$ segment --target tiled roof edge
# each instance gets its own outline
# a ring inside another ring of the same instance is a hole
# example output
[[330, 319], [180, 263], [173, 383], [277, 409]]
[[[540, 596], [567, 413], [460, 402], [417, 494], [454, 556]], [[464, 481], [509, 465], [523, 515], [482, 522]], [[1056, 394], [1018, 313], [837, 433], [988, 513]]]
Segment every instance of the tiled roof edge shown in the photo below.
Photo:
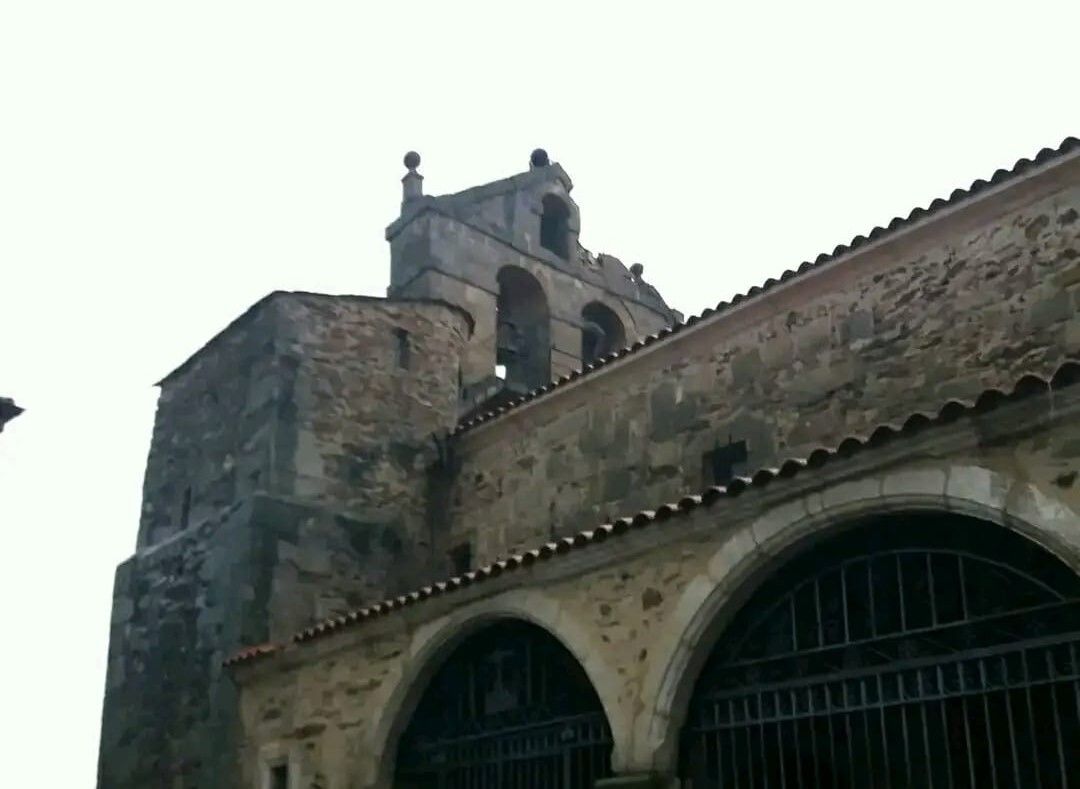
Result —
[[268, 643], [244, 648], [223, 662], [223, 667], [228, 667], [253, 660], [279, 651], [280, 646], [272, 643]]
[[[762, 488], [775, 480], [791, 478], [807, 469], [812, 470], [839, 459], [846, 459], [864, 450], [877, 448], [900, 436], [909, 436], [933, 425], [948, 424], [973, 413], [983, 414], [1008, 403], [1055, 391], [1080, 383], [1080, 361], [1069, 360], [1062, 363], [1048, 379], [1031, 373], [1021, 376], [1010, 390], [988, 389], [972, 400], [949, 400], [935, 412], [916, 411], [900, 423], [882, 423], [865, 436], [848, 435], [833, 448], [819, 447], [804, 458], [791, 458], [777, 467], [761, 468], [749, 476], [735, 478], [725, 486], [711, 486], [696, 494], [621, 518], [492, 563], [478, 569], [316, 624], [297, 633], [291, 639], [292, 643], [304, 643], [355, 624], [377, 618], [426, 599], [443, 595], [608, 539], [712, 505], [725, 498], [735, 498], [750, 488]], [[242, 650], [227, 661], [226, 666], [247, 663], [278, 650], [283, 646], [263, 645]]]
[[735, 306], [757, 297], [778, 285], [799, 277], [869, 243], [878, 241], [916, 223], [964, 202], [992, 187], [996, 187], [1027, 173], [1034, 167], [1041, 166], [1080, 149], [1080, 139], [1068, 136], [1055, 149], [1043, 148], [1033, 159], [1021, 158], [1009, 170], [999, 169], [988, 180], [978, 179], [967, 189], [956, 189], [946, 198], [936, 198], [926, 208], [918, 207], [911, 210], [907, 217], [894, 217], [885, 227], [877, 226], [866, 235], [855, 236], [849, 243], [839, 245], [830, 253], [819, 254], [813, 261], [805, 261], [795, 270], [788, 269], [777, 278], [769, 278], [760, 286], [756, 286], [696, 315], [637, 341], [631, 345], [561, 377], [498, 408], [472, 417], [462, 422], [452, 431], [452, 435], [459, 435], [553, 391], [603, 367], [694, 325], [705, 319], [717, 316]]

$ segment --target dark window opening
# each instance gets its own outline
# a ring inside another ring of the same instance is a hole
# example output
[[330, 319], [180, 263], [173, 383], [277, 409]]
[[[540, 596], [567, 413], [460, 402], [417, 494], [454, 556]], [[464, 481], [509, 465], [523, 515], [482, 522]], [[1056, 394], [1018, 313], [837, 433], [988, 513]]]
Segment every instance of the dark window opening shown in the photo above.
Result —
[[599, 302], [592, 302], [582, 309], [582, 341], [581, 360], [583, 366], [590, 364], [626, 346], [625, 330], [621, 321], [612, 309]]
[[538, 280], [524, 269], [508, 266], [499, 271], [497, 278], [499, 289], [496, 306], [496, 376], [505, 381], [507, 388], [519, 391], [527, 391], [548, 383], [550, 376], [550, 322], [547, 298]]
[[402, 369], [409, 369], [410, 359], [409, 332], [404, 329], [396, 328], [395, 333], [397, 343], [396, 352], [397, 366]]
[[449, 555], [451, 562], [453, 574], [460, 576], [470, 571], [472, 563], [472, 553], [471, 544], [467, 543], [463, 543], [451, 549]]
[[393, 785], [405, 789], [469, 787], [473, 789], [588, 789], [611, 774], [612, 737], [603, 708], [584, 670], [572, 654], [553, 637], [537, 626], [505, 618], [470, 634], [451, 653], [427, 685], [398, 745]]
[[190, 487], [185, 489], [182, 500], [180, 520], [180, 529], [186, 529], [189, 523], [192, 500], [192, 491]]
[[543, 198], [540, 231], [540, 245], [564, 259], [569, 259], [569, 222], [570, 212], [565, 202], [555, 195], [548, 195]]
[[270, 789], [289, 789], [289, 777], [288, 764], [281, 764], [271, 767], [270, 774]]
[[708, 485], [727, 485], [736, 475], [736, 466], [745, 463], [748, 458], [747, 444], [745, 440], [739, 440], [723, 446], [719, 446], [704, 454], [703, 461], [703, 477]]
[[680, 736], [681, 787], [777, 786], [910, 787], [923, 786], [1065, 786], [1080, 770], [1080, 697], [1077, 693], [1079, 643], [1080, 578], [1065, 564], [1022, 535], [990, 523], [941, 512], [896, 514], [849, 523], [787, 560], [763, 581], [727, 624], [697, 677]]

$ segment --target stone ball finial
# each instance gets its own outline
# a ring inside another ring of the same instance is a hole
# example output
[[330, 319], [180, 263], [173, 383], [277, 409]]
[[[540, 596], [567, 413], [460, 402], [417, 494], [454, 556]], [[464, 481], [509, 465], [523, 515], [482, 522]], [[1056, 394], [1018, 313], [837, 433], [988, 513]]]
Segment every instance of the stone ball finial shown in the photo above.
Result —
[[403, 161], [407, 169], [414, 171], [418, 168], [421, 162], [421, 156], [415, 151], [408, 151], [405, 155]]
[[530, 165], [535, 168], [547, 166], [550, 162], [547, 152], [541, 148], [537, 148], [530, 154]]
[[631, 265], [629, 270], [632, 276], [636, 279], [641, 279], [644, 271], [644, 266], [640, 263], [635, 263]]

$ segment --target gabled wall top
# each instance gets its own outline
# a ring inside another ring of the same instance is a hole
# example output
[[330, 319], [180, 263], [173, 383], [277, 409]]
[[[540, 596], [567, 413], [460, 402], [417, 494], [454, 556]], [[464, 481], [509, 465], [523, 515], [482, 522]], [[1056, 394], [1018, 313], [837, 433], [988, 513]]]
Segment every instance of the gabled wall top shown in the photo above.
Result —
[[[422, 176], [417, 172], [420, 156], [411, 151], [404, 160], [408, 171], [403, 179], [404, 195], [401, 215], [386, 228], [385, 237], [391, 243], [415, 221], [426, 214], [434, 213], [455, 221], [507, 246], [510, 250], [524, 254], [622, 298], [636, 302], [664, 316], [670, 324], [682, 317], [669, 307], [656, 289], [642, 278], [644, 268], [639, 265], [628, 267], [613, 255], [592, 252], [581, 245], [579, 239], [581, 224], [579, 208], [570, 196], [574, 183], [560, 164], [549, 161], [546, 152], [538, 148], [530, 158], [530, 170], [448, 195], [432, 196], [422, 194]], [[550, 196], [558, 198], [566, 207], [569, 240], [565, 257], [544, 248], [540, 238], [540, 226], [544, 200]]]

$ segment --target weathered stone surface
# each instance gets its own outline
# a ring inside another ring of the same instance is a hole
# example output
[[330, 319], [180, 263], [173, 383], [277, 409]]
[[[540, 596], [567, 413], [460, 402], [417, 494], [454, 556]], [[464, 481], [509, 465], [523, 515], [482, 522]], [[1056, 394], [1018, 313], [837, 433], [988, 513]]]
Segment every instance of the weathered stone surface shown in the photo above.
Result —
[[[257, 752], [273, 743], [305, 744], [304, 776], [320, 769], [330, 778], [364, 789], [386, 789], [393, 766], [393, 720], [396, 700], [409, 692], [408, 679], [422, 673], [423, 660], [435, 660], [431, 634], [462, 627], [493, 610], [520, 611], [587, 656], [583, 661], [617, 733], [613, 758], [622, 780], [643, 780], [675, 770], [672, 762], [657, 763], [658, 754], [675, 754], [684, 701], [679, 690], [696, 678], [676, 670], [708, 652], [717, 634], [714, 624], [731, 616], [765, 572], [777, 567], [777, 555], [787, 555], [851, 518], [893, 512], [888, 492], [927, 495], [965, 502], [964, 514], [1005, 521], [1015, 512], [1030, 536], [1060, 548], [1057, 555], [1080, 571], [1080, 487], [1064, 488], [1054, 483], [1063, 468], [1080, 469], [1080, 455], [1062, 456], [1063, 446], [1076, 446], [1080, 423], [1066, 417], [1021, 440], [990, 449], [979, 447], [969, 431], [965, 447], [928, 462], [913, 443], [910, 458], [862, 475], [856, 462], [847, 466], [851, 477], [823, 486], [813, 472], [773, 484], [793, 490], [788, 499], [772, 504], [768, 493], [753, 492], [650, 529], [654, 542], [647, 552], [620, 553], [623, 537], [583, 550], [605, 558], [577, 573], [557, 577], [546, 574], [568, 559], [554, 559], [504, 578], [509, 583], [476, 587], [456, 602], [450, 595], [292, 649], [293, 653], [237, 670], [244, 710], [243, 769], [252, 770]], [[1003, 508], [1002, 484], [1011, 488], [1007, 513]], [[510, 595], [516, 604], [493, 605]], [[657, 739], [638, 738], [644, 730]]]
[[[582, 380], [575, 394], [552, 395], [530, 406], [528, 440], [509, 447], [506, 437], [521, 430], [521, 420], [510, 415], [462, 436], [457, 446], [463, 469], [456, 479], [449, 525], [456, 541], [474, 541], [481, 562], [521, 550], [547, 538], [554, 522], [570, 531], [590, 527], [589, 513], [610, 517], [631, 513], [640, 501], [647, 507], [705, 486], [701, 453], [730, 440], [748, 440], [750, 470], [804, 454], [849, 434], [867, 434], [881, 423], [902, 420], [917, 409], [935, 410], [950, 398], [972, 398], [989, 386], [1009, 387], [1025, 372], [1047, 373], [1080, 347], [1080, 323], [1073, 303], [1080, 291], [1056, 277], [1076, 265], [1067, 251], [1080, 248], [1080, 222], [1063, 221], [1080, 209], [1080, 187], [1063, 181], [1050, 193], [979, 224], [921, 239], [916, 234], [859, 264], [839, 269], [822, 285], [801, 285], [807, 296], [770, 313], [767, 295], [751, 320], [732, 315], [670, 339], [626, 368]], [[504, 541], [490, 532], [496, 505], [472, 483], [479, 473], [488, 483], [510, 487], [522, 474], [514, 462], [519, 454], [550, 459], [527, 484], [557, 491], [556, 481], [574, 479], [585, 496], [551, 496], [550, 507], [534, 508], [499, 500], [497, 518], [506, 524]], [[612, 421], [629, 426], [615, 452], [595, 435], [567, 444], [559, 437]], [[613, 464], [631, 476], [615, 475]]]
[[[144, 490], [144, 508], [137, 553], [116, 574], [98, 785], [112, 789], [165, 785], [234, 786], [229, 755], [236, 717], [234, 691], [221, 675], [221, 662], [242, 645], [281, 639], [319, 619], [342, 613], [448, 573], [445, 543], [432, 540], [427, 471], [439, 454], [432, 436], [452, 428], [457, 416], [457, 364], [470, 332], [466, 315], [446, 305], [279, 293], [267, 299], [163, 383]], [[408, 363], [402, 367], [398, 335], [407, 331]]]
[[[546, 360], [556, 376], [580, 362], [583, 305], [600, 298], [640, 334], [657, 330], [670, 316], [657, 293], [606, 255], [564, 258], [537, 247], [538, 204], [548, 188], [565, 198], [569, 179], [529, 176], [518, 194], [499, 186], [438, 203], [418, 195], [391, 229], [392, 293], [447, 303], [281, 293], [261, 302], [164, 382], [147, 473], [137, 554], [117, 570], [100, 766], [102, 787], [253, 785], [269, 759], [288, 758], [297, 785], [389, 789], [396, 739], [418, 687], [460, 629], [497, 616], [525, 617], [546, 627], [577, 655], [602, 700], [614, 736], [613, 767], [623, 778], [670, 775], [686, 687], [725, 618], [781, 559], [840, 522], [891, 508], [929, 505], [1002, 522], [1045, 544], [1075, 568], [1080, 567], [1079, 429], [1060, 399], [958, 426], [948, 448], [927, 442], [868, 471], [848, 460], [671, 519], [415, 605], [311, 643], [292, 644], [295, 630], [452, 574], [449, 550], [474, 566], [687, 494], [712, 481], [702, 455], [719, 445], [746, 440], [749, 457], [734, 473], [748, 472], [937, 407], [949, 398], [970, 399], [991, 385], [1008, 389], [1023, 372], [1047, 373], [1080, 348], [1076, 262], [1080, 241], [1080, 189], [1075, 168], [1029, 185], [1019, 184], [853, 254], [458, 437], [446, 440], [472, 393], [493, 391], [498, 270], [515, 265], [536, 278], [551, 308]], [[236, 672], [240, 702], [220, 663], [238, 647], [268, 641], [286, 644], [284, 651]], [[1012, 417], [1048, 419], [1028, 434], [1014, 435]]]

